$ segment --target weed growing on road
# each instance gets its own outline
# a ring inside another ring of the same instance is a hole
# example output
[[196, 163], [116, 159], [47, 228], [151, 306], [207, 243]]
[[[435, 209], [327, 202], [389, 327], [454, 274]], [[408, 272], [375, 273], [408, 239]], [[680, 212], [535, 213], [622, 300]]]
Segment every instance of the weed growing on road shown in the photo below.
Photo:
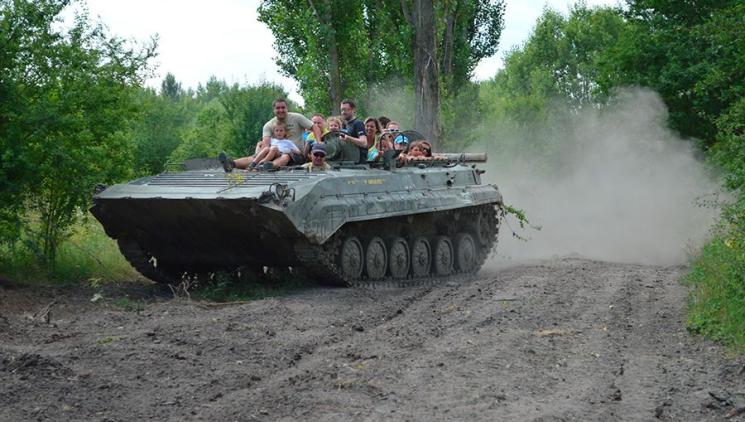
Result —
[[234, 274], [218, 273], [209, 281], [198, 286], [194, 289], [192, 297], [217, 302], [229, 302], [254, 300], [285, 295], [291, 292], [314, 286], [313, 284], [299, 274], [287, 272], [272, 274], [266, 274], [259, 278], [248, 276], [238, 276]]

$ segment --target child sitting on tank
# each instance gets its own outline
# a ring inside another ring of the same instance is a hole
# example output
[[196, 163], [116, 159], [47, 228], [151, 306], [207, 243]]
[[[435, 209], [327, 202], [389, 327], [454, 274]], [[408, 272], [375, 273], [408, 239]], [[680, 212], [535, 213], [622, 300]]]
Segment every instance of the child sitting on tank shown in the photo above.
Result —
[[253, 161], [249, 164], [249, 168], [269, 169], [289, 165], [298, 165], [304, 162], [301, 151], [291, 140], [287, 139], [287, 127], [285, 123], [281, 122], [277, 122], [273, 129], [273, 136], [270, 141], [270, 145], [262, 149], [259, 153], [254, 156]]
[[403, 162], [418, 161], [426, 161], [436, 159], [438, 158], [437, 154], [433, 155], [431, 143], [425, 140], [421, 140], [412, 142], [407, 151], [401, 153], [398, 158]]
[[412, 158], [428, 158], [432, 157], [432, 149], [431, 145], [428, 141], [424, 140], [414, 142], [410, 145], [406, 155]]

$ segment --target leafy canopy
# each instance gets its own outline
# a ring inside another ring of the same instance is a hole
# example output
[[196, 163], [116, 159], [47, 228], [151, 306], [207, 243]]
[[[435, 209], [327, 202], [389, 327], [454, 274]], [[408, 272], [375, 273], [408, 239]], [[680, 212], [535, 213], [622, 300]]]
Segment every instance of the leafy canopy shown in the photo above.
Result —
[[26, 206], [31, 208], [40, 221], [35, 250], [46, 259], [53, 261], [57, 247], [79, 215], [79, 211], [87, 209], [96, 182], [113, 182], [129, 175], [132, 159], [131, 144], [125, 135], [129, 121], [135, 114], [133, 96], [148, 68], [148, 60], [153, 57], [156, 44], [155, 40], [141, 48], [131, 48], [123, 40], [108, 36], [102, 25], [91, 23], [85, 14], [78, 14], [69, 28], [63, 31], [59, 13], [72, 2], [61, 0], [0, 0], [0, 120], [0, 150], [3, 159], [0, 169], [0, 241], [17, 240], [20, 224], [24, 222]]

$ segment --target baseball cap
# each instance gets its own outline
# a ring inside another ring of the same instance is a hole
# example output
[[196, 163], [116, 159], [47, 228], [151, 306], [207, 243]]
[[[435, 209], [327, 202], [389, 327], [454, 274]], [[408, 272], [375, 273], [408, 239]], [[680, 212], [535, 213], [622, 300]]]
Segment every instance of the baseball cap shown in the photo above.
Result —
[[311, 150], [311, 154], [320, 153], [322, 153], [325, 157], [326, 153], [326, 148], [324, 144], [322, 143], [316, 142], [313, 146]]

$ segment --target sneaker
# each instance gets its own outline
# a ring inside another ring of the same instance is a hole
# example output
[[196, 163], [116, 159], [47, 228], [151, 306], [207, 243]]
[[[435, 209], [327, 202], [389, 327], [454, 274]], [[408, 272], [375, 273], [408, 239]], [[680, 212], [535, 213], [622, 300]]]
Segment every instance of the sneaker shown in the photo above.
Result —
[[251, 162], [248, 167], [249, 169], [253, 169], [257, 167], [258, 163], [255, 162]]
[[273, 165], [272, 162], [266, 162], [262, 163], [257, 167], [261, 170], [268, 171], [273, 169]]
[[233, 160], [223, 151], [221, 151], [218, 156], [218, 159], [222, 166], [225, 172], [228, 173], [232, 172], [232, 171], [235, 166], [235, 164]]

